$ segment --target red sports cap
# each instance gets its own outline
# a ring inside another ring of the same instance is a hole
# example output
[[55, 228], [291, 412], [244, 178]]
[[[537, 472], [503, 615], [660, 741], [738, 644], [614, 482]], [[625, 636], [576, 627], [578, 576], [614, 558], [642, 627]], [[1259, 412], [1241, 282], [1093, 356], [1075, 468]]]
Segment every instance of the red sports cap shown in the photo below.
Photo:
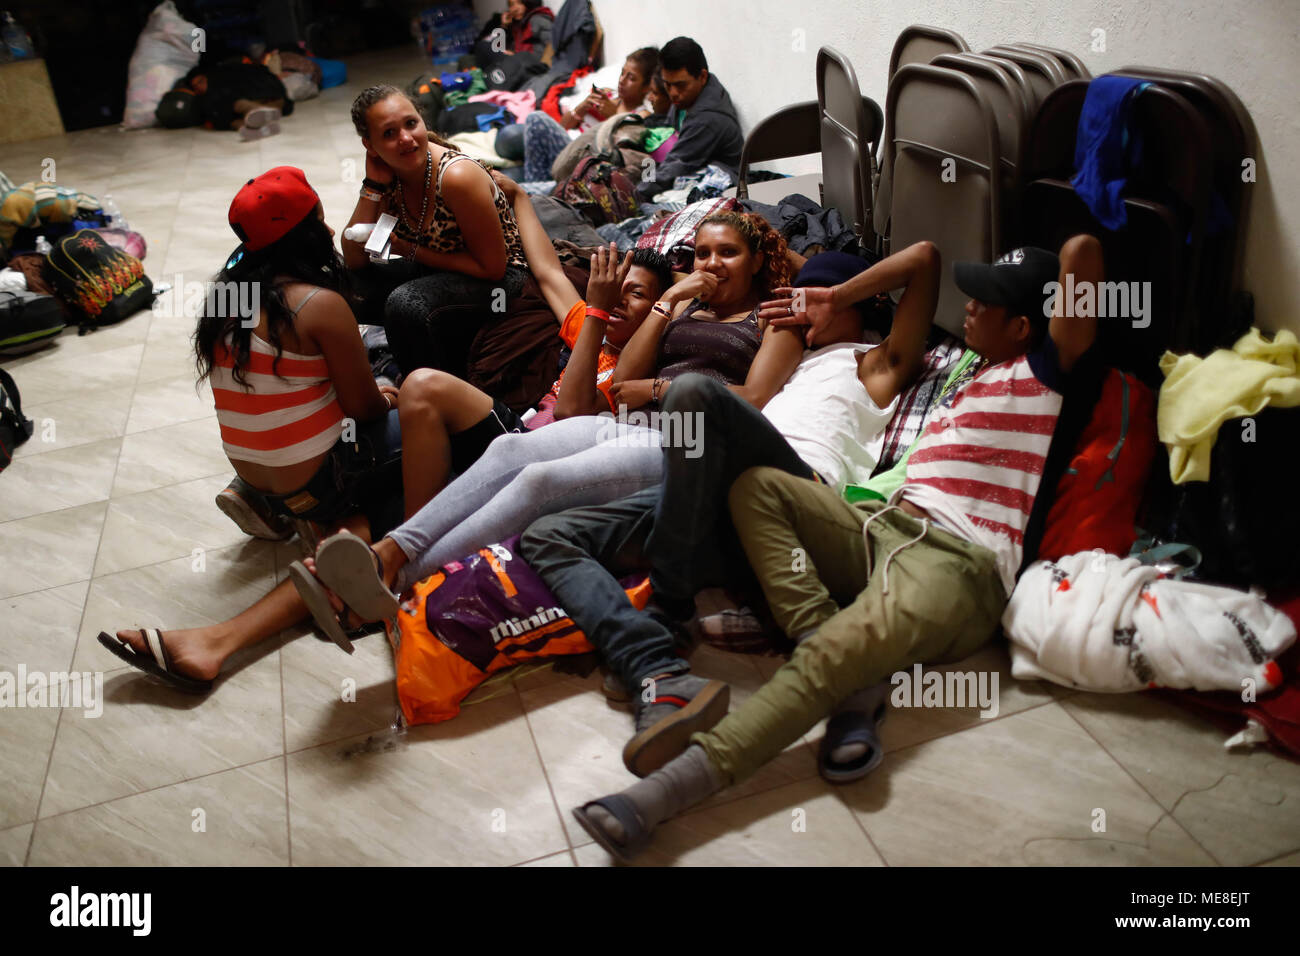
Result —
[[311, 214], [320, 201], [317, 194], [308, 183], [302, 170], [291, 166], [278, 166], [245, 183], [230, 205], [228, 220], [233, 230], [249, 252], [261, 250], [277, 241]]

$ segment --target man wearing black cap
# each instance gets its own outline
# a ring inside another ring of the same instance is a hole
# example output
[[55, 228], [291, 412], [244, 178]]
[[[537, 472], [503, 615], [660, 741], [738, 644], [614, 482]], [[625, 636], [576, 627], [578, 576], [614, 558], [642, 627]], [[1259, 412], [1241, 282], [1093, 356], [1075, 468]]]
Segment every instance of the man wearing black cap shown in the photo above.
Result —
[[[706, 732], [693, 734], [685, 751], [627, 790], [592, 801], [573, 811], [581, 824], [610, 853], [625, 860], [646, 845], [655, 826], [753, 774], [851, 695], [917, 663], [955, 662], [974, 652], [995, 633], [1023, 555], [1022, 542], [1061, 404], [1064, 377], [1096, 338], [1096, 317], [1064, 315], [1062, 306], [1046, 298], [1049, 283], [1072, 274], [1076, 285], [1103, 279], [1100, 244], [1091, 236], [1076, 236], [1065, 243], [1059, 257], [1038, 249], [1016, 249], [992, 265], [959, 264], [954, 272], [959, 287], [969, 294], [965, 331], [968, 345], [982, 355], [984, 364], [948, 407], [934, 411], [908, 461], [905, 484], [888, 501], [848, 503], [831, 489], [774, 467], [750, 469], [731, 486], [730, 507], [735, 527], [780, 626], [799, 642], [793, 655], [757, 693]], [[842, 299], [831, 289], [807, 293], [806, 321], [825, 326], [829, 306]]]
[[[751, 393], [732, 389], [702, 375], [685, 375], [668, 383], [663, 413], [665, 476], [663, 484], [607, 504], [562, 512], [536, 521], [522, 537], [519, 550], [598, 649], [611, 673], [635, 695], [636, 733], [623, 752], [626, 766], [641, 777], [682, 751], [691, 732], [704, 729], [721, 718], [727, 707], [726, 685], [692, 676], [674, 644], [673, 622], [691, 617], [695, 592], [710, 585], [753, 583], [725, 506], [727, 489], [744, 470], [766, 464], [840, 490], [847, 484], [864, 482], [873, 471], [885, 428], [903, 391], [919, 374], [938, 295], [940, 260], [934, 244], [922, 241], [868, 268], [864, 259], [831, 251], [807, 260], [791, 289], [774, 290], [787, 297], [765, 303], [759, 315], [769, 320], [795, 314], [791, 303], [806, 290], [842, 285], [848, 291], [802, 355], [795, 337], [791, 363], [772, 379], [785, 384], [775, 396], [747, 401]], [[904, 290], [887, 337], [879, 346], [863, 345], [864, 315], [856, 306], [899, 287]], [[649, 568], [656, 607], [646, 614], [632, 608], [615, 576]], [[695, 441], [678, 444], [669, 439], [671, 434], [693, 434]]]

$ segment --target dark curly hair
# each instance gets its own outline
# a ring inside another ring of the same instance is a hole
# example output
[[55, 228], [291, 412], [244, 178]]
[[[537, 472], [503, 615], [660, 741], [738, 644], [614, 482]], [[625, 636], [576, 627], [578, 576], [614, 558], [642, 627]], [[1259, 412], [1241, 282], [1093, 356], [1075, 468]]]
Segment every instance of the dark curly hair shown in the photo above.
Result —
[[211, 290], [222, 290], [223, 294], [209, 292], [203, 313], [199, 318], [193, 340], [199, 383], [211, 374], [218, 352], [228, 347], [234, 359], [233, 379], [246, 386], [246, 372], [251, 354], [251, 338], [256, 316], [241, 315], [238, 309], [242, 301], [250, 301], [265, 307], [267, 315], [267, 337], [275, 352], [272, 368], [276, 371], [283, 351], [281, 340], [284, 329], [292, 327], [293, 319], [285, 299], [284, 288], [285, 281], [298, 281], [348, 295], [350, 291], [349, 278], [325, 222], [313, 213], [275, 242], [263, 249], [253, 252], [242, 249], [236, 252], [217, 275]]
[[790, 285], [792, 280], [791, 268], [787, 254], [788, 248], [785, 237], [762, 216], [757, 214], [737, 211], [722, 211], [710, 215], [700, 222], [695, 234], [706, 225], [719, 224], [732, 228], [743, 238], [752, 253], [764, 255], [764, 264], [754, 278], [755, 284], [765, 292]]

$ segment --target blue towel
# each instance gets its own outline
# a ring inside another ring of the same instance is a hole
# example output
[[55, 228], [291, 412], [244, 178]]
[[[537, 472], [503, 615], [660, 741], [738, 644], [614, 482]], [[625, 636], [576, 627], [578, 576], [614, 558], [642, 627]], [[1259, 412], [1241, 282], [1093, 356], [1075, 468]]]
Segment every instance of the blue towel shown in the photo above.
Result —
[[1133, 99], [1149, 82], [1131, 78], [1105, 75], [1093, 79], [1089, 85], [1078, 126], [1075, 155], [1076, 174], [1070, 183], [1092, 214], [1108, 229], [1117, 230], [1127, 225], [1127, 213], [1121, 194], [1126, 185], [1130, 154], [1140, 149], [1140, 142], [1130, 136], [1128, 124]]
[[501, 126], [506, 125], [513, 121], [513, 115], [507, 116], [507, 108], [503, 107], [493, 112], [482, 113], [475, 118], [480, 132], [492, 129], [495, 126]]

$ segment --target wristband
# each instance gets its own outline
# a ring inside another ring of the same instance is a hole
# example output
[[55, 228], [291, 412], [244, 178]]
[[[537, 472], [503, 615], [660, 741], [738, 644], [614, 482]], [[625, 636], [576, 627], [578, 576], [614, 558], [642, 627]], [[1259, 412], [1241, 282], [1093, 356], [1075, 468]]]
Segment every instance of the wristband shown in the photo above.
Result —
[[360, 197], [369, 201], [378, 202], [383, 201], [383, 194], [372, 190], [363, 186], [359, 193]]
[[585, 309], [585, 314], [596, 318], [599, 320], [607, 323], [611, 321], [611, 317], [608, 311], [587, 305]]
[[364, 177], [362, 183], [363, 187], [382, 193], [388, 188], [386, 184], [381, 183], [369, 177]]
[[666, 318], [671, 318], [671, 307], [666, 306], [663, 301], [655, 303], [652, 307], [651, 311], [660, 315]]

